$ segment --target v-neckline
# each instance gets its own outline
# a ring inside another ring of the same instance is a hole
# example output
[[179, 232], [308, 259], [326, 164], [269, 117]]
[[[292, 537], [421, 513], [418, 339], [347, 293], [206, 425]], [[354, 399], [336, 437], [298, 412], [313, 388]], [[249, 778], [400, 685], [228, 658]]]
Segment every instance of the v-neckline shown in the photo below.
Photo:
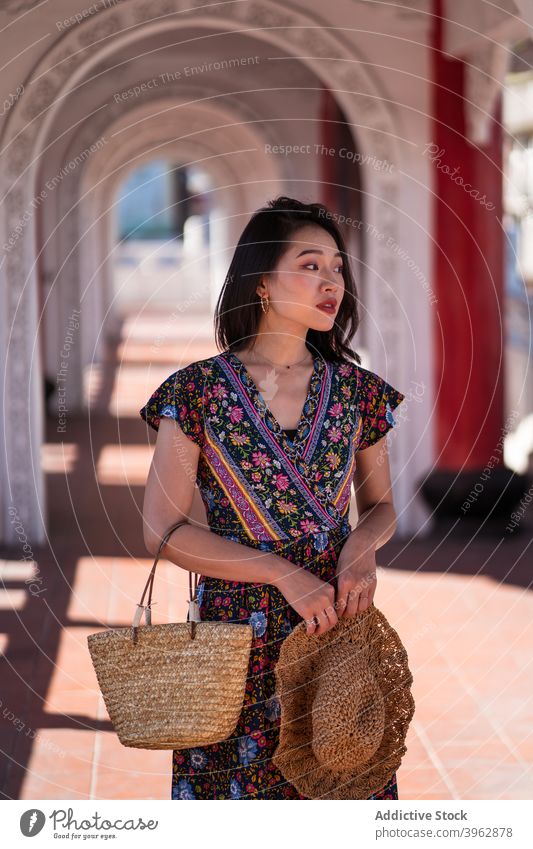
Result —
[[[301, 444], [306, 442], [317, 411], [317, 404], [312, 415], [312, 421], [305, 415], [310, 403], [315, 400], [320, 391], [322, 374], [324, 362], [318, 354], [313, 357], [313, 368], [307, 393], [296, 428], [288, 429], [296, 431], [294, 438], [290, 439], [271, 410], [243, 361], [233, 352], [227, 350], [222, 353], [231, 360], [235, 366], [241, 381], [248, 389], [253, 404], [255, 408], [269, 427], [286, 449], [293, 451], [299, 448]], [[306, 432], [306, 424], [310, 425]]]

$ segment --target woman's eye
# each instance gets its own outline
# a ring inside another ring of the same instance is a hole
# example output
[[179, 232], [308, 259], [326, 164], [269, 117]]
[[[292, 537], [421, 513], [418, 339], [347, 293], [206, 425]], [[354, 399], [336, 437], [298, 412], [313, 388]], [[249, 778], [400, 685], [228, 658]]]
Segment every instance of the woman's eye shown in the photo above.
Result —
[[[318, 264], [315, 262], [310, 262], [303, 267], [306, 268], [307, 268], [312, 265], [318, 268]], [[341, 265], [339, 266], [337, 266], [336, 269], [337, 270], [342, 274], [343, 270], [343, 266]]]

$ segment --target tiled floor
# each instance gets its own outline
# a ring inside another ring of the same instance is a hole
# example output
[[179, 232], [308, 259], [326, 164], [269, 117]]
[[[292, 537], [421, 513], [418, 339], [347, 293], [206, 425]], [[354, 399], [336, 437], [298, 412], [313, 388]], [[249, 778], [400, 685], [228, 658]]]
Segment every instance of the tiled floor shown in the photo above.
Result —
[[[0, 602], [0, 651], [4, 654], [1, 681], [0, 748], [3, 752], [0, 786], [3, 797], [27, 799], [170, 798], [170, 752], [136, 750], [122, 747], [112, 729], [99, 694], [85, 637], [100, 628], [129, 625], [152, 563], [143, 546], [141, 526], [142, 492], [152, 452], [138, 410], [158, 383], [181, 364], [217, 353], [214, 345], [202, 342], [203, 325], [185, 327], [192, 345], [176, 337], [154, 345], [161, 319], [154, 315], [142, 323], [126, 322], [121, 339], [110, 354], [111, 369], [94, 369], [88, 391], [92, 399], [90, 415], [68, 419], [66, 434], [57, 435], [55, 418], [49, 415], [44, 460], [47, 471], [50, 519], [50, 545], [33, 553], [38, 564], [39, 593], [29, 591], [28, 565], [20, 564], [20, 550], [2, 551]], [[472, 540], [455, 534], [440, 546], [440, 536], [412, 542], [392, 541], [378, 552], [379, 575], [376, 602], [400, 634], [408, 651], [416, 709], [407, 740], [408, 750], [397, 775], [401, 799], [521, 799], [533, 797], [533, 596], [529, 589], [532, 533], [527, 530], [502, 542], [497, 535]], [[185, 617], [188, 574], [162, 560], [157, 570], [155, 621], [176, 621]]]

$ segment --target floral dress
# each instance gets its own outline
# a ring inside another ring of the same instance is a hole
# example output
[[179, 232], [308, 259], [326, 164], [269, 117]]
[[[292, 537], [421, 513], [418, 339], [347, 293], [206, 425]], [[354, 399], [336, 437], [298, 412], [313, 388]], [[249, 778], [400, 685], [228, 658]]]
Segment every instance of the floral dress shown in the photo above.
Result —
[[[139, 413], [157, 431], [162, 416], [175, 419], [185, 434], [200, 447], [196, 480], [205, 508], [210, 531], [250, 547], [273, 552], [313, 572], [324, 581], [334, 581], [337, 558], [351, 529], [347, 516], [357, 453], [378, 441], [395, 423], [392, 412], [405, 396], [376, 374], [348, 361], [332, 363], [316, 355], [306, 400], [295, 432], [286, 432], [275, 418], [241, 359], [228, 349], [218, 355], [195, 362], [173, 373], [159, 386]], [[201, 620], [248, 621], [254, 630], [242, 710], [236, 727], [230, 738], [208, 746], [172, 751], [171, 799], [304, 799], [271, 762], [278, 741], [281, 709], [275, 693], [275, 666], [283, 640], [301, 619], [277, 588], [269, 584], [233, 581], [199, 575], [198, 598]], [[398, 799], [396, 774], [370, 799]]]

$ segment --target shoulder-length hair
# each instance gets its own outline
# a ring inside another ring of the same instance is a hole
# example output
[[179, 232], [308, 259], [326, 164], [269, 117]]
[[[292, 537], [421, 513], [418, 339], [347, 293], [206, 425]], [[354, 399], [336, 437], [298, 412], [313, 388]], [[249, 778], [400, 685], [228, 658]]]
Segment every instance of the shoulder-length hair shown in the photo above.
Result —
[[326, 206], [319, 203], [306, 203], [284, 196], [279, 196], [255, 212], [245, 227], [234, 252], [215, 310], [215, 338], [219, 349], [235, 352], [255, 342], [261, 317], [261, 302], [256, 289], [263, 275], [274, 270], [280, 258], [288, 248], [288, 244], [297, 232], [306, 225], [315, 224], [327, 231], [334, 239], [343, 259], [343, 273], [345, 292], [332, 328], [328, 331], [320, 331], [310, 328], [307, 333], [306, 344], [313, 356], [317, 354], [330, 361], [356, 361], [359, 365], [362, 359], [348, 344], [359, 327], [358, 295], [342, 233]]

